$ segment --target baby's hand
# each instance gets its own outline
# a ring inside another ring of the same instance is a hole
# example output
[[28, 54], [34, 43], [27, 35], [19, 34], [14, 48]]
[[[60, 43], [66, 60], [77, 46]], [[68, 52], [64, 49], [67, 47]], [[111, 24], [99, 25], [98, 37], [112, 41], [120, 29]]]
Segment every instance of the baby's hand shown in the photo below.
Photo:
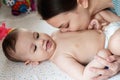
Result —
[[26, 66], [27, 65], [39, 65], [41, 63], [37, 61], [34, 61], [34, 62], [27, 60], [29, 61], [24, 62]]
[[96, 30], [101, 29], [101, 26], [97, 19], [93, 19], [92, 21], [91, 19], [90, 25], [89, 23], [88, 29], [98, 29]]

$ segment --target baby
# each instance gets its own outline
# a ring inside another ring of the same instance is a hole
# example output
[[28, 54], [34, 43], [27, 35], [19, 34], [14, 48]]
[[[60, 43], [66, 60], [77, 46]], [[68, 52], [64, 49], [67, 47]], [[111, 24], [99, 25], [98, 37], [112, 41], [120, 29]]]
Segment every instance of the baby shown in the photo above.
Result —
[[[2, 47], [5, 54], [8, 59], [14, 61], [22, 61], [26, 63], [24, 64], [31, 64], [35, 63], [36, 64], [43, 61], [48, 60], [52, 61], [54, 63], [64, 71], [70, 75], [74, 80], [91, 80], [91, 78], [102, 74], [95, 74], [90, 71], [89, 68], [92, 67], [96, 66], [101, 68], [105, 68], [106, 65], [101, 65], [96, 61], [95, 61], [94, 57], [98, 51], [102, 50], [102, 49], [106, 48], [111, 52], [116, 55], [120, 55], [120, 40], [120, 22], [113, 22], [106, 27], [104, 32], [97, 30], [89, 30], [74, 32], [63, 33], [58, 31], [59, 32], [54, 33], [51, 37], [48, 35], [44, 33], [33, 32], [25, 29], [15, 29], [8, 34], [3, 41]], [[97, 54], [104, 58], [112, 54]], [[84, 66], [85, 64], [86, 66], [86, 67]], [[115, 74], [118, 72], [114, 73]]]

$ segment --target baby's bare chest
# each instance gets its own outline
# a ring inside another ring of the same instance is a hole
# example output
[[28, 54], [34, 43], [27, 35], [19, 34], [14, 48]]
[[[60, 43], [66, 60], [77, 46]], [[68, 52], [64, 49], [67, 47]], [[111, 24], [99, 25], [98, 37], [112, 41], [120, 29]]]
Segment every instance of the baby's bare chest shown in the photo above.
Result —
[[69, 35], [67, 34], [57, 36], [56, 43], [57, 43], [57, 47], [56, 49], [59, 54], [60, 52], [60, 55], [67, 54], [69, 55], [78, 61], [82, 63], [87, 63], [91, 60], [93, 59], [93, 58], [100, 49], [103, 49], [104, 45], [104, 37], [101, 35], [95, 32], [90, 32], [89, 35], [85, 33], [75, 34], [73, 33]]
[[78, 40], [67, 40], [69, 41], [66, 40], [60, 41], [58, 45], [57, 46], [57, 52], [59, 52], [62, 56], [62, 54], [66, 54], [69, 55], [81, 63], [85, 64], [91, 61], [97, 53], [97, 52], [103, 48], [103, 47], [99, 45], [99, 42], [91, 41], [91, 42], [80, 39], [76, 39]]

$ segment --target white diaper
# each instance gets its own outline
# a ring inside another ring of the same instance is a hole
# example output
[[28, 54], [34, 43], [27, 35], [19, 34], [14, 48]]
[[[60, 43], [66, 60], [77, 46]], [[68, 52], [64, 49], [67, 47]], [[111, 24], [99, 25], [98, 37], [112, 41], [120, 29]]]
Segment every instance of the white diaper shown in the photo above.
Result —
[[120, 22], [114, 22], [110, 23], [107, 27], [106, 26], [104, 31], [105, 35], [105, 48], [109, 47], [108, 46], [108, 43], [110, 38], [116, 31], [117, 30], [120, 28]]

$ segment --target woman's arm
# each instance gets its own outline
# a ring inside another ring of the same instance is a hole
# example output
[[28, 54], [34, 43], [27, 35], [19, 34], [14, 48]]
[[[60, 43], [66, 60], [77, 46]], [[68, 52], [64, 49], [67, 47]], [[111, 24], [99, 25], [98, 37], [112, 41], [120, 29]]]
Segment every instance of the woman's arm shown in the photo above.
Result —
[[[91, 67], [91, 70], [93, 73], [102, 74], [98, 76], [93, 78], [93, 80], [106, 80], [111, 77], [118, 73], [120, 70], [120, 56], [118, 56], [112, 55], [108, 57], [105, 59], [100, 56], [97, 55], [95, 58], [97, 62], [98, 62], [103, 65], [105, 65], [109, 68], [107, 69], [103, 69], [95, 67]], [[106, 50], [100, 52], [105, 53], [106, 53]]]
[[119, 21], [120, 21], [120, 17], [115, 14], [112, 12], [108, 10], [104, 10], [100, 12], [99, 11], [100, 16], [106, 21], [110, 23], [112, 22]]
[[[94, 59], [90, 62], [89, 63], [85, 68], [84, 72], [84, 76], [86, 76], [91, 79], [96, 77], [100, 75], [101, 75], [101, 73], [97, 73], [93, 72], [89, 69], [91, 69], [91, 67], [100, 68], [98, 69], [103, 69], [107, 68], [107, 66], [102, 64], [98, 61], [95, 59]], [[99, 51], [97, 55], [98, 55], [104, 59], [105, 59], [111, 55], [108, 50], [104, 51], [106, 50], [103, 50]], [[104, 52], [104, 53], [103, 54], [103, 52]], [[89, 79], [88, 78], [88, 80], [89, 80]]]
[[119, 21], [120, 21], [120, 17], [110, 11], [106, 10], [104, 10], [100, 12], [93, 16], [93, 18], [90, 23], [88, 27], [88, 29], [101, 29], [105, 26], [112, 22]]

